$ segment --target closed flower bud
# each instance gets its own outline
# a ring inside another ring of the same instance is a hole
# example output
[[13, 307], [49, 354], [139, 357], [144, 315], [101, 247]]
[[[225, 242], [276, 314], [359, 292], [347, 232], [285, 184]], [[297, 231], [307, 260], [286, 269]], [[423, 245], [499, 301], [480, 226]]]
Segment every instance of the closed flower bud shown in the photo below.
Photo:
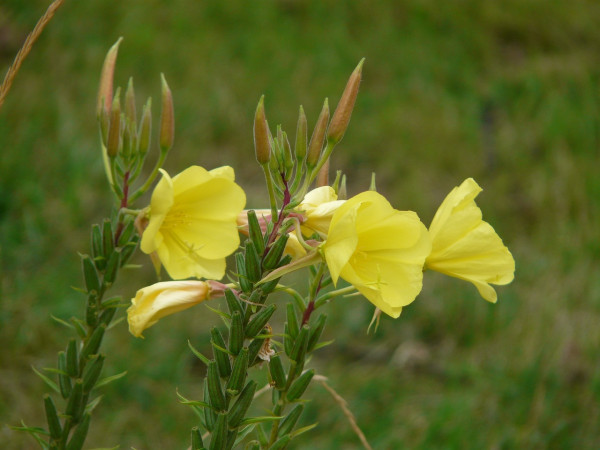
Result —
[[113, 82], [115, 65], [119, 46], [123, 38], [119, 38], [115, 44], [111, 47], [106, 56], [102, 67], [97, 103], [97, 113], [100, 118], [103, 109], [106, 113], [110, 113], [113, 96]]
[[307, 149], [307, 120], [302, 106], [300, 106], [299, 111], [299, 116], [297, 124], [296, 132], [295, 151], [296, 157], [298, 161], [303, 161], [306, 155]]
[[127, 125], [136, 123], [136, 115], [135, 96], [133, 84], [133, 78], [129, 78], [127, 89], [125, 95], [125, 116], [128, 122]]
[[121, 131], [121, 118], [120, 95], [120, 88], [118, 88], [112, 102], [112, 106], [110, 114], [110, 120], [108, 132], [107, 151], [108, 156], [114, 158], [118, 153], [120, 147]]
[[138, 131], [138, 146], [137, 150], [141, 156], [146, 155], [148, 151], [150, 146], [151, 132], [151, 123], [152, 119], [151, 108], [151, 99], [149, 99], [143, 109], [141, 122], [140, 124], [140, 128]]
[[307, 166], [311, 167], [311, 168], [315, 166], [319, 160], [323, 146], [324, 139], [330, 115], [328, 101], [328, 99], [325, 99], [324, 104], [314, 129], [308, 149], [307, 160]]
[[172, 94], [170, 89], [163, 74], [161, 74], [161, 84], [162, 98], [159, 141], [160, 147], [162, 152], [166, 152], [172, 147], [174, 139], [174, 110]]
[[357, 96], [362, 74], [362, 67], [365, 59], [363, 58], [353, 72], [350, 77], [334, 113], [329, 128], [327, 137], [328, 143], [335, 144], [341, 140], [348, 126]]
[[259, 164], [263, 165], [269, 162], [271, 154], [271, 148], [269, 140], [269, 134], [264, 107], [264, 94], [260, 99], [256, 110], [254, 124], [254, 137], [255, 155]]

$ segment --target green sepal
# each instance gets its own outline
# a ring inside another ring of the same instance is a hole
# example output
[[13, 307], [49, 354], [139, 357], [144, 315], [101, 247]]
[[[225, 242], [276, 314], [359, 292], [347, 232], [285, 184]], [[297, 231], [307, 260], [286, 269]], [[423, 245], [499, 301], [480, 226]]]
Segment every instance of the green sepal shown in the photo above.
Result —
[[86, 439], [89, 427], [91, 417], [90, 414], [84, 414], [81, 423], [77, 427], [74, 432], [69, 442], [66, 447], [66, 450], [81, 450]]
[[214, 360], [209, 362], [207, 372], [207, 378], [209, 394], [210, 403], [213, 408], [217, 411], [222, 411], [226, 410], [226, 402], [216, 364]]
[[137, 247], [139, 241], [139, 237], [133, 236], [131, 241], [127, 243], [122, 247], [121, 246], [121, 251], [120, 266], [123, 267], [134, 253]]
[[234, 362], [232, 371], [229, 379], [226, 386], [226, 390], [233, 393], [237, 395], [244, 385], [247, 374], [248, 364], [248, 348], [244, 347], [239, 353]]
[[297, 337], [299, 332], [299, 325], [296, 313], [294, 307], [293, 303], [288, 303], [286, 306], [287, 310], [287, 314], [286, 319], [287, 317], [288, 331], [290, 336], [294, 341]]
[[107, 263], [106, 268], [104, 274], [104, 283], [110, 286], [115, 281], [117, 274], [118, 270], [120, 267], [121, 254], [122, 250], [119, 248], [115, 248], [113, 252], [111, 253]]
[[239, 429], [234, 429], [232, 430], [230, 429], [227, 434], [225, 449], [225, 450], [229, 450], [232, 449], [235, 444], [239, 431]]
[[102, 234], [99, 224], [93, 224], [91, 231], [91, 238], [92, 256], [98, 270], [103, 270], [106, 265], [106, 258], [103, 251]]
[[314, 369], [310, 369], [301, 375], [296, 381], [292, 383], [291, 387], [287, 390], [287, 400], [292, 402], [300, 398], [303, 394], [307, 388], [315, 373]]
[[71, 317], [69, 320], [73, 325], [75, 329], [75, 330], [81, 339], [85, 339], [87, 332], [83, 321], [75, 317]]
[[[203, 408], [204, 414], [204, 422], [208, 431], [212, 431], [216, 420], [216, 415], [212, 407]], [[210, 397], [208, 384], [208, 380], [206, 378], [204, 384], [204, 401], [210, 404]]]
[[283, 435], [290, 433], [298, 420], [304, 408], [304, 404], [299, 404], [294, 407], [282, 421], [279, 428], [279, 433]]
[[281, 450], [285, 448], [288, 445], [291, 440], [291, 436], [289, 435], [285, 435], [273, 443], [269, 448], [271, 450]]
[[229, 351], [234, 355], [238, 355], [243, 345], [244, 339], [244, 329], [242, 316], [240, 312], [238, 310], [232, 314], [231, 320], [231, 324], [229, 332]]
[[306, 351], [309, 332], [309, 327], [305, 324], [300, 330], [294, 344], [292, 351], [290, 355], [290, 359], [296, 362], [300, 362], [303, 361]]
[[327, 316], [323, 314], [320, 314], [316, 322], [311, 329], [309, 335], [307, 347], [307, 351], [310, 352], [314, 350], [320, 338], [326, 322]]
[[245, 333], [247, 338], [253, 338], [260, 333], [269, 320], [273, 314], [276, 308], [276, 304], [271, 304], [260, 311], [251, 319], [246, 328]]
[[211, 440], [209, 448], [211, 450], [221, 450], [225, 449], [226, 444], [228, 427], [227, 422], [227, 413], [218, 413], [216, 421], [213, 430], [211, 434]]
[[252, 284], [249, 280], [246, 272], [244, 254], [240, 252], [235, 254], [237, 273], [239, 281], [239, 285], [243, 292], [248, 293], [252, 292]]
[[256, 251], [260, 256], [264, 251], [265, 246], [264, 237], [258, 219], [254, 210], [249, 210], [247, 213], [249, 230], [249, 234], [250, 240], [254, 243]]
[[266, 282], [260, 286], [262, 291], [265, 295], [271, 293], [277, 286], [281, 278], [282, 277], [280, 277], [267, 282]]
[[287, 356], [289, 357], [292, 351], [294, 343], [289, 333], [289, 328], [287, 323], [285, 323], [284, 326], [284, 334], [283, 338], [284, 350]]
[[83, 347], [81, 351], [80, 358], [80, 369], [84, 368], [87, 361], [88, 357], [97, 353], [102, 341], [104, 333], [106, 329], [106, 324], [101, 324], [95, 329], [90, 337]]
[[269, 363], [269, 372], [272, 379], [277, 389], [281, 389], [285, 388], [286, 382], [286, 378], [285, 373], [281, 359], [279, 355], [271, 356]]
[[91, 327], [95, 327], [98, 321], [97, 294], [95, 291], [94, 293], [90, 294], [87, 301], [85, 317], [87, 325]]
[[230, 427], [237, 427], [242, 421], [254, 398], [254, 395], [256, 391], [257, 385], [256, 381], [250, 380], [243, 389], [238, 398], [231, 408], [228, 414], [228, 420]]
[[246, 273], [250, 281], [254, 283], [260, 280], [262, 274], [261, 271], [261, 264], [260, 259], [255, 246], [252, 241], [247, 241], [245, 248], [245, 263]]
[[200, 450], [204, 447], [202, 438], [202, 434], [198, 426], [191, 428], [191, 450]]
[[126, 245], [131, 239], [135, 232], [134, 220], [130, 218], [126, 218], [125, 221], [126, 221], [122, 231], [119, 237], [117, 245], [118, 247], [122, 247]]
[[98, 274], [96, 270], [95, 265], [89, 255], [82, 255], [82, 267], [84, 275], [85, 286], [88, 293], [96, 293], [100, 291], [101, 282]]
[[110, 219], [105, 219], [103, 223], [102, 235], [103, 247], [103, 255], [108, 259], [114, 248], [114, 240], [112, 227], [112, 223]]
[[[61, 396], [65, 399], [69, 397], [71, 393], [72, 387], [70, 377], [59, 372], [58, 377], [60, 392]], [[60, 351], [58, 354], [58, 369], [65, 374], [67, 370], [66, 355], [64, 351]]]
[[230, 288], [225, 291], [225, 296], [230, 314], [233, 315], [237, 311], [243, 315], [244, 311], [241, 303], [235, 294]]
[[69, 376], [74, 378], [78, 376], [78, 354], [77, 343], [75, 339], [71, 339], [68, 343], [66, 351], [66, 371]]
[[286, 234], [277, 239], [268, 251], [266, 255], [263, 260], [263, 269], [267, 270], [271, 270], [277, 267], [282, 255], [286, 245], [288, 239], [288, 235]]
[[100, 376], [104, 362], [105, 356], [100, 353], [94, 360], [87, 365], [85, 370], [83, 374], [83, 389], [84, 393], [89, 393], [94, 387]]
[[231, 373], [231, 365], [229, 357], [227, 353], [221, 349], [226, 349], [224, 340], [218, 328], [214, 327], [211, 330], [211, 334], [212, 338], [211, 343], [213, 347], [213, 355], [217, 365], [218, 371], [222, 379], [223, 378], [227, 378]]
[[83, 382], [81, 379], [77, 379], [74, 384], [72, 389], [71, 394], [68, 399], [66, 408], [65, 413], [70, 416], [73, 420], [75, 422], [79, 421], [79, 415], [82, 409], [83, 395]]
[[253, 366], [256, 362], [257, 356], [261, 349], [265, 339], [261, 337], [257, 337], [253, 340], [252, 340], [248, 347], [248, 365], [249, 367]]
[[99, 319], [99, 323], [108, 326], [112, 321], [116, 313], [117, 309], [117, 307], [108, 307], [101, 313]]
[[62, 433], [62, 429], [55, 405], [50, 395], [46, 394], [44, 397], [44, 404], [46, 416], [48, 427], [49, 432], [52, 439], [56, 440], [60, 439]]

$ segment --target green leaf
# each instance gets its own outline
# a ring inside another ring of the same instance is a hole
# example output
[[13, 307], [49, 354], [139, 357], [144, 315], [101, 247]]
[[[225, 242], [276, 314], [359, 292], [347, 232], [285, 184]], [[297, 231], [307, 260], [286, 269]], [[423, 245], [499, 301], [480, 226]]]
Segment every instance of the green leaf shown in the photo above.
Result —
[[194, 354], [197, 357], [206, 365], [208, 366], [210, 360], [200, 352], [194, 348], [194, 347], [188, 339], [188, 345], [190, 349]]
[[91, 413], [96, 407], [100, 402], [103, 396], [101, 395], [95, 398], [86, 405], [84, 412], [85, 413], [91, 414]]
[[224, 319], [230, 320], [231, 318], [231, 316], [229, 314], [219, 310], [211, 307], [207, 305], [205, 305], [206, 308], [220, 316]]
[[292, 433], [291, 434], [292, 438], [294, 438], [314, 428], [318, 425], [318, 422], [298, 429]]
[[32, 365], [31, 367], [34, 372], [53, 390], [57, 393], [60, 394], [60, 390], [55, 382], [54, 382], [40, 372]]
[[180, 400], [180, 403], [187, 405], [193, 406], [208, 407], [210, 408], [210, 405], [208, 403], [200, 401], [193, 401], [186, 398], [178, 392], [177, 388], [176, 390], [176, 394]]
[[326, 341], [318, 344], [314, 347], [313, 351], [315, 351], [319, 349], [329, 345], [336, 341], [334, 340], [329, 340], [331, 341]]
[[108, 324], [107, 330], [109, 330], [113, 328], [117, 325], [125, 320], [125, 317], [120, 317], [109, 325]]
[[51, 318], [58, 323], [66, 327], [71, 330], [76, 331], [75, 327], [71, 324], [64, 320], [57, 317], [53, 315], [51, 315]]
[[121, 372], [121, 373], [106, 377], [102, 379], [96, 383], [95, 388], [97, 388], [106, 385], [123, 377], [127, 374], [127, 371], [126, 371]]
[[247, 418], [241, 421], [240, 426], [245, 426], [247, 425], [260, 423], [277, 421], [282, 419], [284, 417], [282, 416], [260, 416], [256, 417], [253, 417]]
[[42, 370], [46, 371], [47, 372], [59, 374], [68, 376], [68, 373], [65, 371], [59, 369], [53, 368], [43, 368]]

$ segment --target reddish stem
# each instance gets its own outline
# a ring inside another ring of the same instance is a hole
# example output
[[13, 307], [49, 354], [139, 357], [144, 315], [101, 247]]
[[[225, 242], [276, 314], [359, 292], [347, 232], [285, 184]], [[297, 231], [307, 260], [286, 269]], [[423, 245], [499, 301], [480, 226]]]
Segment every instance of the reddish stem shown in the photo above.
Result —
[[278, 231], [282, 224], [284, 220], [288, 215], [285, 211], [285, 207], [290, 203], [291, 199], [291, 195], [288, 187], [288, 183], [283, 174], [281, 174], [282, 181], [285, 185], [283, 202], [279, 216], [269, 237], [263, 254], [263, 259], [269, 251], [271, 245], [275, 240]]

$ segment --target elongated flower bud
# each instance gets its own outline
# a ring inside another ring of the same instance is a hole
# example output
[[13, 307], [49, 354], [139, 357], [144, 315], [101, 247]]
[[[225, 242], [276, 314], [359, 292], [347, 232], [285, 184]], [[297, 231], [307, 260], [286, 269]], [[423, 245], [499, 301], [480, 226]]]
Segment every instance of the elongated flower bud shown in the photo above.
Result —
[[163, 74], [161, 74], [162, 98], [160, 128], [159, 142], [161, 151], [166, 152], [172, 147], [174, 139], [174, 111], [172, 94], [170, 89]]
[[108, 132], [107, 150], [108, 156], [115, 157], [119, 151], [121, 134], [121, 118], [120, 95], [120, 88], [118, 88], [112, 102], [112, 106], [110, 114], [110, 120]]
[[254, 137], [255, 155], [259, 164], [263, 165], [269, 162], [271, 154], [271, 149], [269, 139], [269, 134], [264, 107], [264, 94], [260, 99], [256, 110], [254, 124]]
[[362, 68], [364, 61], [364, 57], [359, 63], [351, 75], [349, 79], [342, 95], [334, 113], [329, 128], [327, 138], [329, 144], [336, 144], [341, 140], [348, 126], [354, 106], [358, 91], [362, 75]]
[[135, 94], [133, 84], [133, 78], [130, 77], [126, 91], [125, 96], [125, 115], [128, 121], [128, 124], [135, 124], [136, 120]]
[[122, 37], [120, 37], [114, 45], [109, 50], [104, 61], [101, 73], [97, 104], [97, 116], [101, 116], [102, 108], [108, 114], [111, 110], [113, 95], [113, 82], [115, 65], [119, 47]]
[[300, 106], [299, 111], [299, 116], [297, 124], [296, 132], [295, 151], [296, 157], [298, 161], [303, 161], [306, 155], [307, 149], [307, 120], [302, 106]]
[[139, 138], [138, 143], [138, 151], [141, 156], [146, 155], [148, 151], [150, 146], [151, 128], [152, 117], [151, 110], [151, 99], [149, 98], [146, 104], [143, 108], [142, 116], [140, 126], [138, 133]]
[[329, 177], [330, 159], [328, 158], [324, 163], [318, 173], [316, 182], [317, 186], [317, 187], [328, 186], [329, 184]]
[[318, 163], [323, 145], [324, 139], [330, 115], [328, 99], [326, 98], [322, 109], [314, 129], [308, 149], [307, 160], [307, 166], [313, 167]]

